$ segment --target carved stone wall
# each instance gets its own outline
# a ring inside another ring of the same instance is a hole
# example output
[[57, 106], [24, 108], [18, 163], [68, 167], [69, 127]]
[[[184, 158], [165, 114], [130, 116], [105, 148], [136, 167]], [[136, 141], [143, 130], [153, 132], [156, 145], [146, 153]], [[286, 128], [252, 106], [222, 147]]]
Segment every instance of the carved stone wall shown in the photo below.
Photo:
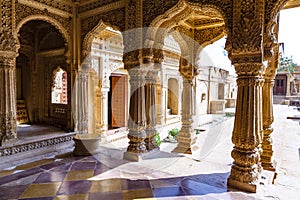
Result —
[[115, 10], [103, 12], [99, 14], [94, 15], [86, 18], [82, 18], [81, 21], [81, 41], [83, 41], [87, 33], [88, 34], [94, 27], [98, 26], [97, 25], [100, 21], [101, 20], [106, 24], [120, 31], [124, 31], [125, 29], [125, 25], [124, 21], [125, 17], [125, 8], [123, 7]]

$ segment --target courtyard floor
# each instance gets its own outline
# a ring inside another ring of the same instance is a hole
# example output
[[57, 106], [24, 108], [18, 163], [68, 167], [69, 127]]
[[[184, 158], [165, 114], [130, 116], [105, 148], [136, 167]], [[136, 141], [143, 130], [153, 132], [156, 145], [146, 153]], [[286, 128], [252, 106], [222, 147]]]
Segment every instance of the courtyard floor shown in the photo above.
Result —
[[156, 153], [155, 158], [151, 157], [139, 162], [130, 162], [122, 159], [128, 142], [127, 138], [102, 146], [102, 152], [94, 156], [80, 157], [74, 157], [71, 152], [61, 155], [18, 166], [12, 166], [0, 172], [0, 199], [102, 199], [106, 200], [133, 199], [206, 199], [212, 200], [219, 199], [231, 200], [252, 199], [287, 199], [291, 200], [300, 199], [300, 126], [298, 121], [286, 119], [289, 116], [300, 115], [299, 111], [291, 107], [280, 105], [274, 105], [274, 112], [275, 117], [273, 138], [274, 142], [274, 157], [277, 163], [277, 177], [274, 184], [265, 182], [259, 186], [257, 193], [248, 193], [235, 190], [227, 187], [227, 179], [229, 175], [232, 162], [231, 153], [233, 146], [231, 142], [231, 136], [233, 128], [234, 117], [227, 117], [219, 115], [209, 117], [215, 118], [201, 127], [204, 131], [197, 136], [197, 148], [192, 155], [174, 154], [170, 152], [176, 147], [175, 143], [162, 142], [161, 151]]

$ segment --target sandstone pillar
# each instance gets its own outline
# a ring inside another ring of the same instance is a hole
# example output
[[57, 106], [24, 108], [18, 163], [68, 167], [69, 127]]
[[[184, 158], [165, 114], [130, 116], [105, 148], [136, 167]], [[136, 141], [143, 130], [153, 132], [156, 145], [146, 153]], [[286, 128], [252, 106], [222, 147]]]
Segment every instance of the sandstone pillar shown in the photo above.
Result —
[[[160, 77], [160, 78], [156, 80], [156, 91], [157, 95], [156, 97], [157, 101], [156, 102], [157, 106], [156, 108], [157, 112], [156, 115], [157, 119], [156, 120], [158, 125], [164, 125], [165, 123], [165, 106], [164, 102], [165, 98], [165, 89], [163, 88], [162, 77]], [[153, 58], [155, 70], [156, 68], [158, 71], [162, 71], [162, 63], [164, 59], [163, 51], [160, 49], [154, 49], [153, 53], [154, 57]]]
[[181, 153], [192, 154], [192, 148], [196, 141], [196, 136], [195, 132], [193, 128], [193, 125], [194, 103], [195, 96], [194, 91], [194, 78], [197, 74], [197, 71], [194, 66], [184, 59], [181, 59], [180, 66], [180, 71], [183, 78], [182, 104], [182, 127], [178, 134], [178, 135], [177, 139], [178, 143], [177, 147], [173, 150], [174, 152]]
[[86, 134], [88, 130], [88, 70], [84, 67], [81, 69], [79, 69], [76, 77], [75, 92], [74, 91], [75, 99], [75, 127], [75, 131], [80, 134]]
[[159, 148], [154, 138], [157, 132], [156, 129], [156, 84], [157, 70], [151, 70], [147, 73], [146, 78], [145, 93], [146, 93], [145, 97], [146, 97], [146, 124], [147, 122], [146, 133], [147, 137], [145, 141], [147, 150], [149, 151], [154, 150]]
[[273, 132], [272, 124], [274, 120], [273, 111], [273, 93], [274, 79], [270, 79], [266, 78], [264, 83], [263, 90], [263, 138], [262, 145], [263, 151], [261, 156], [261, 160], [263, 168], [266, 170], [275, 171], [275, 168], [274, 163], [272, 159], [273, 154], [271, 133]]
[[18, 48], [17, 44], [16, 35], [14, 32], [15, 24], [15, 15], [13, 12], [15, 8], [15, 2], [10, 0], [2, 0], [0, 3], [1, 9], [0, 15], [1, 19], [0, 34], [0, 146], [2, 146], [4, 142], [8, 141], [8, 140], [17, 138], [16, 108], [16, 60]]
[[0, 135], [0, 146], [2, 146], [4, 142], [13, 139], [17, 138], [17, 132], [16, 128], [17, 123], [16, 118], [16, 73], [16, 58], [17, 54], [14, 52], [2, 51], [4, 52], [0, 52], [0, 96], [1, 100], [0, 105], [0, 126], [1, 130]]
[[130, 80], [130, 88], [131, 94], [130, 99], [129, 116], [128, 127], [129, 131], [128, 136], [129, 140], [129, 145], [124, 155], [124, 159], [135, 161], [137, 161], [141, 159], [142, 154], [147, 152], [146, 146], [145, 144], [146, 134], [145, 130], [146, 126], [145, 103], [145, 73], [140, 67], [136, 67], [129, 70]]
[[[244, 63], [242, 64], [235, 64], [238, 76], [237, 82], [238, 88], [236, 111], [234, 127], [232, 138], [232, 140], [234, 147], [231, 154], [234, 161], [231, 169], [231, 173], [228, 179], [228, 185], [244, 190], [252, 192], [256, 192], [256, 187], [258, 183], [261, 170], [260, 156], [261, 150], [262, 124], [262, 91], [263, 79], [261, 75], [262, 68], [263, 68], [261, 63]], [[239, 71], [242, 70], [251, 70], [253, 72]]]

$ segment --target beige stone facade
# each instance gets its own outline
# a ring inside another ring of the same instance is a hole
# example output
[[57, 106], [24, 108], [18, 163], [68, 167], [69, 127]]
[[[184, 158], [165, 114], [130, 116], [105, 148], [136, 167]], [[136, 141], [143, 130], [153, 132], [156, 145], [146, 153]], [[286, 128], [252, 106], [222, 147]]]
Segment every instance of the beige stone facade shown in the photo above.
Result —
[[[275, 1], [258, 0], [254, 1], [242, 0], [170, 0], [166, 1], [148, 0], [88, 0], [84, 1], [76, 0], [2, 0], [0, 8], [1, 13], [0, 30], [0, 144], [4, 145], [18, 137], [17, 128], [17, 99], [24, 100], [30, 122], [37, 123], [55, 124], [80, 134], [88, 134], [95, 133], [104, 136], [109, 128], [127, 127], [129, 143], [124, 159], [139, 160], [145, 155], [159, 149], [153, 138], [159, 125], [177, 122], [182, 126], [178, 136], [178, 145], [173, 151], [179, 153], [192, 153], [196, 137], [194, 130], [195, 115], [221, 110], [226, 104], [226, 99], [234, 99], [236, 94], [236, 115], [232, 137], [234, 147], [231, 154], [234, 160], [228, 181], [228, 185], [255, 193], [262, 168], [274, 170], [272, 155], [272, 144], [271, 139], [273, 117], [272, 108], [272, 89], [278, 63], [278, 28], [279, 12], [284, 6], [291, 7], [299, 5], [298, 1], [279, 0]], [[202, 68], [197, 63], [197, 57], [204, 47], [218, 40], [226, 35], [225, 48], [237, 74], [237, 90], [227, 78], [226, 71], [212, 67]], [[112, 87], [117, 88], [118, 94], [113, 94]], [[53, 141], [57, 144], [67, 138]], [[117, 98], [123, 99], [119, 104]]]

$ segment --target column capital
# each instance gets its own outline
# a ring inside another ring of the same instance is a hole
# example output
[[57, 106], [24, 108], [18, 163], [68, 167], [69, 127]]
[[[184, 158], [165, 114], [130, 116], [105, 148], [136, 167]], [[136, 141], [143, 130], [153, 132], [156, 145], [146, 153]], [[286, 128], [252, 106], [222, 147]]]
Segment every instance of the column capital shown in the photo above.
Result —
[[198, 68], [197, 67], [192, 65], [188, 60], [184, 58], [180, 58], [180, 64], [179, 69], [180, 73], [185, 79], [190, 80], [195, 79], [193, 78], [199, 74]]
[[263, 73], [265, 69], [264, 65], [260, 62], [237, 62], [239, 63], [235, 63], [234, 65], [236, 72], [239, 77], [246, 76], [261, 76]]

